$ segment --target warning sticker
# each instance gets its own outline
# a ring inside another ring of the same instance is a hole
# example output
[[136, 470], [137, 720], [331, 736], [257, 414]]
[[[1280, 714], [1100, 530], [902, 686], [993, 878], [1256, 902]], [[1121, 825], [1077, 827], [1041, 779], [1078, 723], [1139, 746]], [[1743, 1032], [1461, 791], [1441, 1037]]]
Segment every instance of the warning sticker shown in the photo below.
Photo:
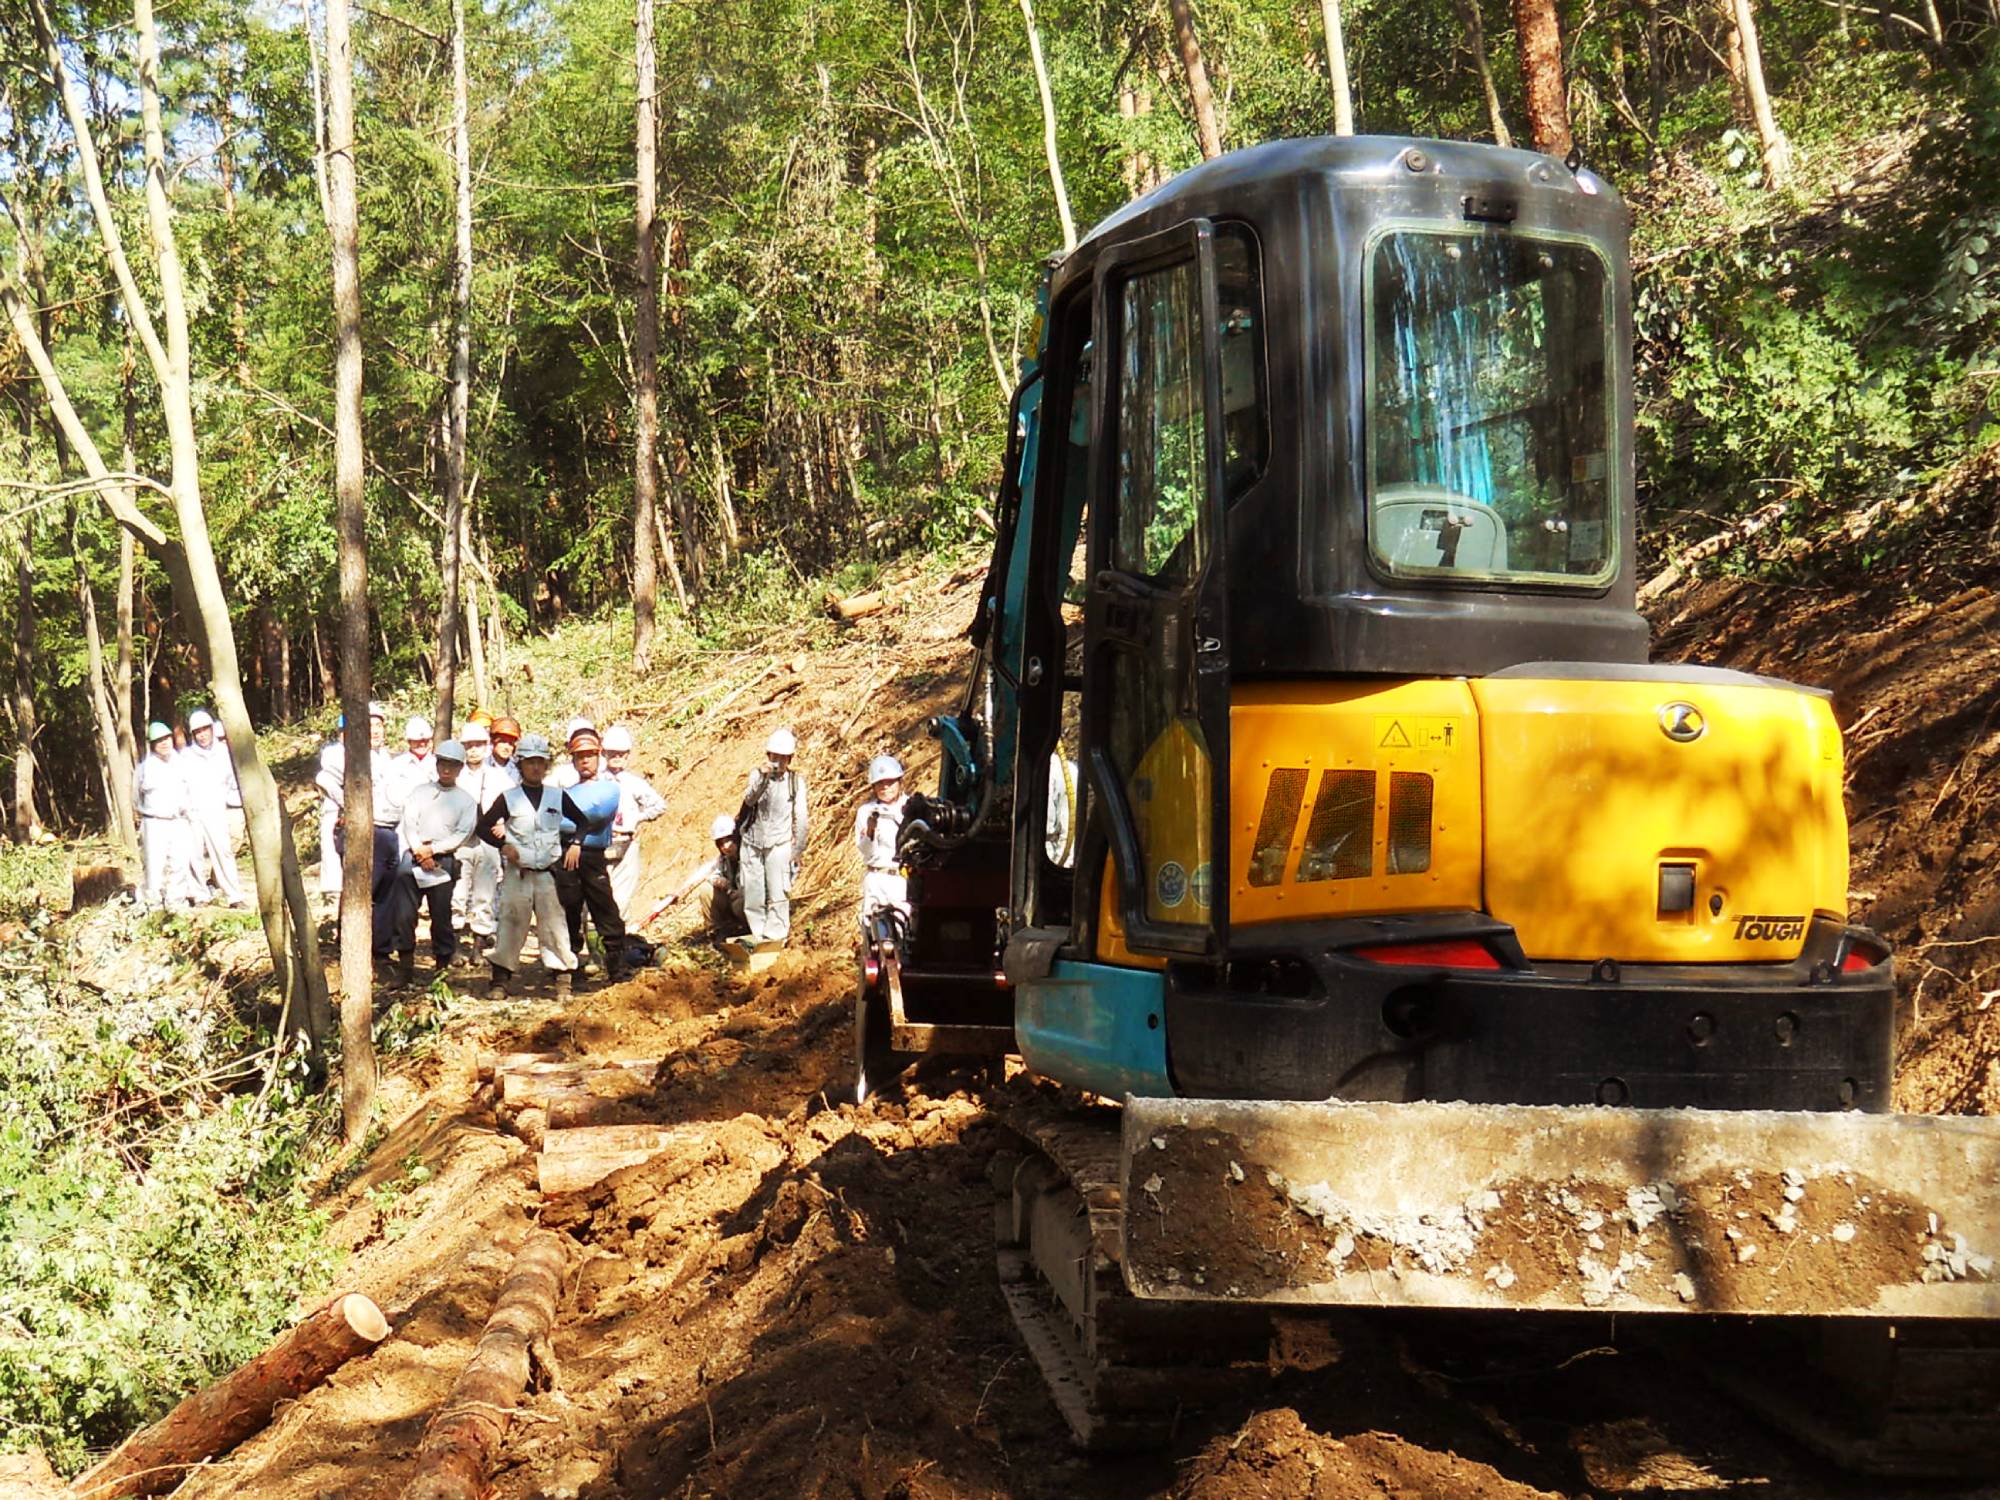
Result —
[[1458, 717], [1402, 715], [1378, 715], [1375, 719], [1375, 742], [1377, 750], [1453, 753], [1466, 743], [1466, 722]]

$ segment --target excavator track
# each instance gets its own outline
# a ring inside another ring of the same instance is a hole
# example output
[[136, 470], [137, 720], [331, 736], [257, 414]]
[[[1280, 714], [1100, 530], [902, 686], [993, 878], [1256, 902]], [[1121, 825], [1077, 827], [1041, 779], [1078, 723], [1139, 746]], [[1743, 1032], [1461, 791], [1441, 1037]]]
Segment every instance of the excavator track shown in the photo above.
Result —
[[[1001, 1116], [1022, 1149], [995, 1156], [996, 1270], [1014, 1320], [1079, 1448], [1106, 1453], [1153, 1445], [1171, 1436], [1190, 1409], [1251, 1396], [1279, 1368], [1300, 1366], [1285, 1350], [1309, 1323], [1346, 1327], [1357, 1318], [1397, 1318], [1395, 1310], [1336, 1312], [1140, 1299], [1126, 1288], [1121, 1260], [1125, 1204], [1120, 1171], [1119, 1110], [1103, 1106], [1063, 1110], [1037, 1105]], [[1796, 1319], [1691, 1319], [1628, 1318], [1621, 1326], [1676, 1367], [1707, 1380], [1776, 1429], [1853, 1473], [1913, 1480], [1985, 1475], [2000, 1461], [2000, 1330], [1985, 1322]]]

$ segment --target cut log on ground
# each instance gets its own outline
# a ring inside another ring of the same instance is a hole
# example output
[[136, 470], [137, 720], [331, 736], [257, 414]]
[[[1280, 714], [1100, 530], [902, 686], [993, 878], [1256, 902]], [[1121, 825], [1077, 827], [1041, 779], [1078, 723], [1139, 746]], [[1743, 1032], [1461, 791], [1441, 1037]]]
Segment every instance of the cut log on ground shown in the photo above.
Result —
[[547, 1131], [537, 1163], [538, 1185], [544, 1195], [554, 1196], [586, 1190], [622, 1168], [639, 1165], [676, 1152], [706, 1152], [706, 1130], [699, 1126], [617, 1126], [613, 1125]]
[[558, 1303], [566, 1258], [563, 1237], [545, 1230], [534, 1233], [516, 1256], [476, 1351], [427, 1427], [418, 1450], [415, 1473], [402, 1492], [402, 1500], [477, 1500], [486, 1490], [487, 1476], [536, 1359], [544, 1356]]
[[586, 1127], [648, 1123], [649, 1096], [644, 1094], [626, 1097], [607, 1097], [583, 1091], [566, 1091], [550, 1095], [541, 1111], [527, 1111], [542, 1114], [545, 1129], [566, 1130]]
[[61, 1491], [61, 1485], [48, 1461], [40, 1451], [32, 1449], [22, 1453], [0, 1454], [0, 1500], [52, 1500]]
[[655, 1061], [612, 1067], [600, 1067], [555, 1073], [520, 1074], [510, 1073], [501, 1076], [499, 1099], [504, 1108], [517, 1109], [544, 1107], [549, 1099], [557, 1095], [587, 1094], [610, 1098], [628, 1097], [649, 1092], [658, 1066]]
[[389, 1323], [369, 1297], [345, 1293], [311, 1315], [250, 1362], [188, 1398], [159, 1421], [133, 1435], [101, 1463], [72, 1482], [65, 1494], [71, 1500], [116, 1500], [120, 1497], [159, 1494], [177, 1487], [189, 1469], [226, 1451], [266, 1425], [279, 1402], [297, 1399], [320, 1384], [346, 1361], [378, 1345], [390, 1332]]
[[553, 1053], [501, 1053], [483, 1052], [477, 1058], [477, 1075], [483, 1081], [490, 1080], [497, 1074], [542, 1074], [616, 1067], [654, 1066], [659, 1059], [640, 1056], [568, 1057]]
[[828, 594], [825, 603], [829, 613], [834, 619], [844, 622], [849, 622], [881, 612], [888, 604], [887, 596], [879, 591], [869, 591], [843, 598]]

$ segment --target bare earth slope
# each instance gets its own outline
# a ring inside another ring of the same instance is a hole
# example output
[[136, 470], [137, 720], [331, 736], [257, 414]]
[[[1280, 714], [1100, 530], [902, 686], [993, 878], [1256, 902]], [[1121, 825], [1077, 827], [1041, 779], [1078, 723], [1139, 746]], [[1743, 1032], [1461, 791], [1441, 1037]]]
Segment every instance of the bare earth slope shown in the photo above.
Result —
[[[660, 894], [699, 853], [708, 818], [733, 806], [762, 738], [781, 721], [799, 728], [818, 822], [807, 864], [800, 940], [769, 973], [742, 979], [695, 945], [670, 945], [662, 969], [557, 1008], [544, 997], [453, 1006], [445, 1053], [389, 1086], [390, 1136], [330, 1202], [352, 1256], [346, 1281], [381, 1302], [398, 1332], [182, 1490], [198, 1497], [393, 1497], [426, 1422], [472, 1351], [511, 1251], [537, 1221], [573, 1242], [550, 1383], [529, 1396], [509, 1435], [494, 1492], [502, 1500], [635, 1500], [652, 1496], [1029, 1497], [1537, 1496], [1738, 1490], [1763, 1497], [1940, 1495], [1842, 1479], [1748, 1420], [1698, 1380], [1594, 1327], [1558, 1349], [1469, 1340], [1459, 1331], [1357, 1333], [1322, 1351], [1325, 1369], [1284, 1375], [1235, 1408], [1191, 1417], [1165, 1451], [1106, 1464], [1076, 1458], [1009, 1321], [993, 1277], [987, 1165], [1006, 1139], [994, 1113], [1036, 1086], [941, 1070], [922, 1074], [904, 1103], [847, 1104], [853, 874], [844, 839], [867, 755], [888, 748], [928, 768], [921, 718], [951, 705], [975, 583], [954, 586], [905, 590], [899, 612], [862, 622], [837, 650], [730, 665], [750, 685], [682, 731], [679, 765], [647, 763], [674, 807], [661, 838], [650, 831], [646, 898]], [[1991, 761], [2000, 751], [2000, 579], [1932, 579], [1910, 571], [1843, 595], [1725, 583], [1700, 585], [1666, 602], [1658, 655], [1770, 670], [1831, 686], [1851, 735], [1858, 906], [1898, 942], [1922, 1018], [1906, 1030], [1901, 1094], [1908, 1107], [1984, 1109], [1995, 1104], [2000, 1035], [1978, 1006], [2000, 953], [1975, 941], [2000, 929]], [[663, 1058], [659, 1081], [629, 1117], [706, 1126], [702, 1147], [627, 1169], [589, 1192], [545, 1203], [533, 1186], [533, 1153], [500, 1128], [471, 1066], [478, 1049]]]

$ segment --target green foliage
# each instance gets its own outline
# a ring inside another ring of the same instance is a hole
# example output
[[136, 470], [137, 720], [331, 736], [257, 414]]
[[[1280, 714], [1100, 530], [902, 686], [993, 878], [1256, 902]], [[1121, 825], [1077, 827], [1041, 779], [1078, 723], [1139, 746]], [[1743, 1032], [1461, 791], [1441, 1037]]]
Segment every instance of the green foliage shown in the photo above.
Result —
[[[299, 1182], [301, 1168], [336, 1123], [325, 1095], [302, 1096], [295, 1076], [260, 1100], [261, 1054], [245, 1055], [246, 1026], [129, 913], [110, 908], [93, 916], [93, 944], [121, 954], [118, 979], [100, 993], [61, 979], [69, 935], [42, 916], [6, 944], [0, 969], [0, 1344], [0, 1443], [40, 1446], [64, 1470], [80, 1467], [87, 1449], [114, 1441], [207, 1380], [249, 1358], [296, 1317], [298, 1298], [322, 1284], [332, 1258]], [[10, 890], [20, 878], [10, 854], [0, 864]]]

